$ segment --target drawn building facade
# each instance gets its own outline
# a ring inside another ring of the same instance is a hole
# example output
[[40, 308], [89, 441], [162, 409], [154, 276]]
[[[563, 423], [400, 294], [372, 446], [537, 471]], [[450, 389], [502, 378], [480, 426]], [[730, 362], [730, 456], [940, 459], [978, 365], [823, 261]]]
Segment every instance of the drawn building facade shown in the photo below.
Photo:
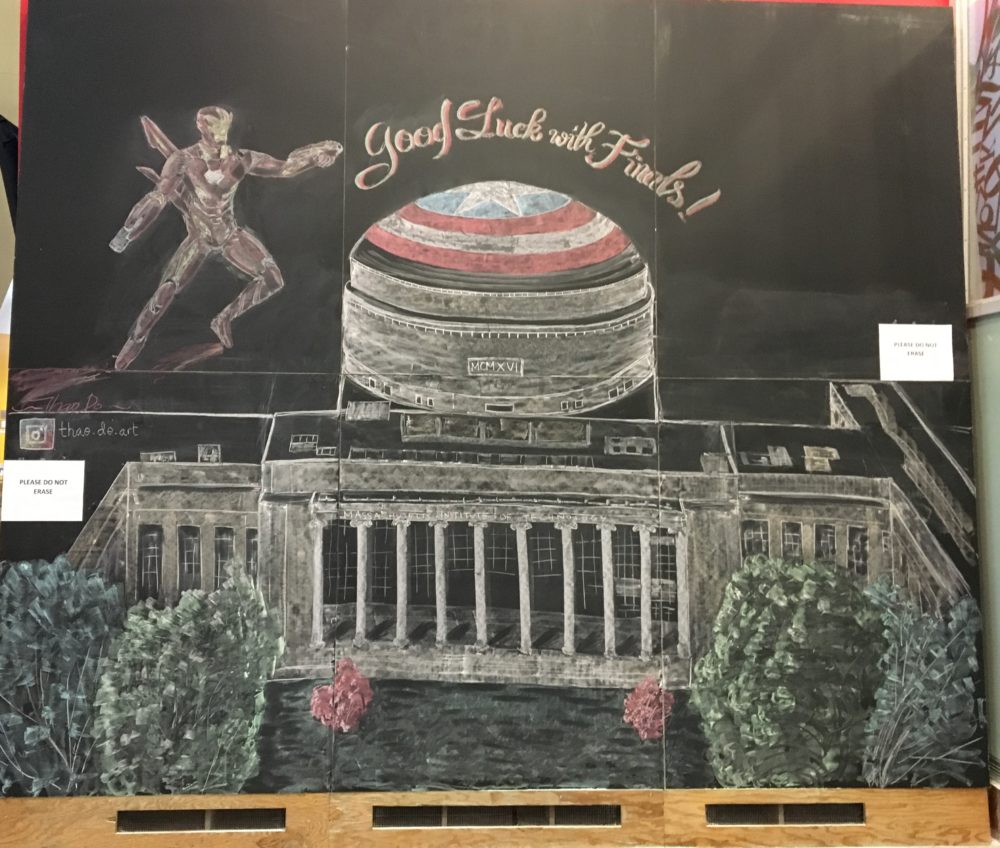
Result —
[[[830, 384], [830, 416], [826, 426], [661, 420], [656, 412], [652, 286], [634, 246], [612, 222], [566, 196], [514, 183], [479, 183], [420, 200], [373, 226], [352, 253], [352, 279], [345, 294], [342, 395], [331, 412], [276, 414], [259, 464], [218, 463], [219, 451], [197, 451], [204, 463], [134, 462], [125, 467], [69, 554], [74, 561], [124, 581], [130, 600], [153, 595], [170, 604], [185, 588], [213, 588], [229, 562], [245, 562], [282, 624], [287, 647], [282, 675], [322, 674], [337, 655], [365, 653], [365, 668], [374, 676], [615, 686], [661, 672], [673, 687], [688, 684], [692, 662], [705, 650], [728, 577], [750, 555], [831, 561], [864, 583], [886, 574], [927, 606], [937, 607], [969, 592], [963, 570], [975, 564], [971, 510], [955, 492], [957, 464], [942, 446], [933, 454], [909, 432], [923, 425], [897, 416], [901, 390], [882, 384]], [[599, 413], [626, 399], [649, 404], [645, 420]]]

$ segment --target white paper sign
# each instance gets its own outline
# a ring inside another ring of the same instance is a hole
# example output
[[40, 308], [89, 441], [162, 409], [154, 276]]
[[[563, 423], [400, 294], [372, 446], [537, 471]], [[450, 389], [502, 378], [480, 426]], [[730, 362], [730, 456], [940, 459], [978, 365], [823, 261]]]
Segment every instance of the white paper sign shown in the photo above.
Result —
[[954, 363], [952, 326], [948, 324], [879, 324], [880, 379], [887, 381], [954, 381]]
[[84, 474], [85, 461], [71, 460], [7, 460], [3, 467], [3, 490], [0, 505], [0, 518], [4, 521], [64, 521], [79, 522], [83, 520]]

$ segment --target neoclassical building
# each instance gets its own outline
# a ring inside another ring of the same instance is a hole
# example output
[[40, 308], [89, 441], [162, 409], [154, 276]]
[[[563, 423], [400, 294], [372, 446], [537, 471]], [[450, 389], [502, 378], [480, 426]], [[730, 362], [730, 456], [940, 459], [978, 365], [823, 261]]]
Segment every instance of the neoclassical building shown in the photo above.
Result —
[[[885, 574], [928, 608], [940, 607], [968, 592], [967, 576], [975, 566], [972, 482], [897, 385], [873, 383], [829, 383], [829, 420], [822, 426], [662, 420], [655, 394], [653, 294], [647, 270], [628, 238], [609, 220], [565, 195], [512, 183], [477, 183], [417, 201], [372, 227], [351, 254], [352, 277], [344, 299], [342, 390], [333, 411], [274, 414], [259, 463], [227, 463], [217, 445], [181, 445], [128, 463], [82, 531], [69, 557], [123, 581], [130, 600], [153, 596], [170, 604], [187, 588], [215, 588], [227, 565], [237, 561], [253, 575], [282, 626], [287, 648], [280, 675], [325, 675], [335, 657], [350, 655], [373, 677], [625, 687], [651, 673], [683, 687], [706, 644], [729, 576], [751, 555], [832, 562], [863, 584]], [[647, 414], [621, 415], [624, 401]]]

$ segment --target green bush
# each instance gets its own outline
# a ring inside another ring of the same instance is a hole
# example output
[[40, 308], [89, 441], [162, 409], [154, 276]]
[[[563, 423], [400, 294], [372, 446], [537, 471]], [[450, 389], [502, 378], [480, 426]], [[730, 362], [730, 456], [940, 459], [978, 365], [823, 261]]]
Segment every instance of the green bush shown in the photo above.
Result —
[[210, 593], [201, 590], [184, 592], [175, 607], [157, 611], [152, 605], [138, 605], [129, 611], [126, 626], [116, 644], [116, 661], [105, 665], [97, 698], [97, 723], [104, 783], [112, 794], [237, 792], [257, 768], [256, 738], [263, 711], [263, 687], [282, 651], [281, 639], [259, 592], [239, 567], [233, 567], [221, 589]]
[[122, 625], [124, 612], [118, 588], [107, 586], [99, 574], [77, 570], [62, 556], [53, 562], [24, 562], [4, 565], [0, 579], [0, 789], [4, 792], [54, 795], [85, 794], [98, 788], [97, 769], [92, 757], [94, 746], [94, 699], [98, 684], [99, 664]]
[[881, 675], [878, 664], [884, 646], [877, 609], [843, 570], [822, 562], [794, 564], [755, 556], [731, 577], [715, 622], [711, 650], [697, 663], [692, 698], [702, 717], [703, 728], [710, 747], [709, 757], [717, 779], [722, 786], [812, 786], [856, 782], [859, 776], [864, 750], [865, 725]]
[[977, 706], [974, 676], [978, 668], [976, 644], [981, 622], [976, 604], [970, 597], [961, 600], [945, 613], [935, 617], [924, 613], [887, 582], [878, 581], [867, 592], [880, 611], [887, 648], [881, 660], [883, 682], [876, 694], [876, 704], [867, 724], [867, 747], [862, 775], [871, 786], [932, 786], [971, 785], [987, 779], [983, 757], [983, 722]]

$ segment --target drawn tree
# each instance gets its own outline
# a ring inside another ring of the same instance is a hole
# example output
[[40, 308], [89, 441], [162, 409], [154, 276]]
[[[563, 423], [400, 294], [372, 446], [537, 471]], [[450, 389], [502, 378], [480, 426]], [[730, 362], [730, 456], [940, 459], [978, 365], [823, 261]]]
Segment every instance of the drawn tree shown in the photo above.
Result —
[[879, 610], [887, 647], [880, 663], [884, 679], [876, 694], [876, 703], [867, 725], [867, 744], [862, 777], [871, 786], [928, 786], [971, 785], [977, 778], [986, 779], [983, 748], [984, 721], [977, 707], [975, 676], [978, 666], [976, 644], [982, 623], [974, 600], [964, 598], [937, 618], [922, 612], [916, 604], [900, 595], [887, 581], [877, 581], [867, 591]]
[[116, 659], [104, 667], [97, 699], [97, 725], [103, 771], [101, 777], [108, 791], [115, 794], [236, 792], [257, 770], [256, 736], [263, 716], [263, 688], [284, 648], [260, 592], [234, 562], [221, 589], [210, 593], [200, 590], [184, 592], [176, 607], [159, 610], [143, 603], [132, 608], [116, 647]]
[[99, 665], [123, 625], [124, 611], [118, 588], [106, 585], [100, 574], [76, 570], [64, 557], [50, 563], [43, 561], [6, 564], [0, 577], [0, 784], [3, 794], [62, 795], [90, 793], [98, 787], [98, 772], [94, 757], [94, 701], [99, 679]]
[[373, 698], [373, 692], [369, 680], [356, 666], [350, 658], [343, 658], [337, 664], [333, 683], [314, 687], [310, 701], [310, 710], [313, 717], [325, 726], [336, 732], [348, 733], [357, 729]]
[[712, 647], [696, 666], [692, 699], [701, 714], [711, 765], [722, 786], [813, 786], [857, 781], [864, 752], [865, 726], [881, 676], [878, 663], [884, 646], [877, 609], [842, 568], [822, 563], [789, 563], [760, 556], [751, 558], [731, 577], [714, 625]]

